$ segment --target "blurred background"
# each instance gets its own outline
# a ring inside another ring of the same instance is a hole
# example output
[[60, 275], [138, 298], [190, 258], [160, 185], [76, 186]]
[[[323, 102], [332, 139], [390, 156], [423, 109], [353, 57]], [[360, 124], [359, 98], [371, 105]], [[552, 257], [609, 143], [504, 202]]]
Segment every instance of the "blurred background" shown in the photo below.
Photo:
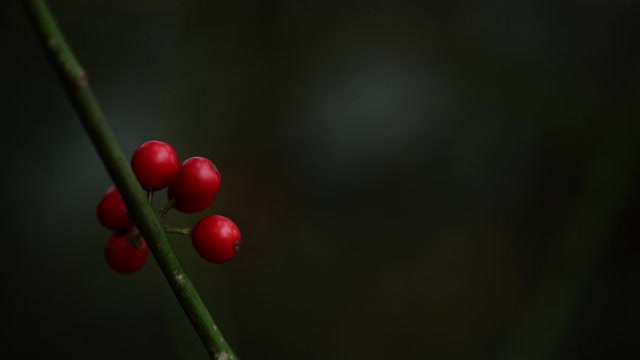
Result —
[[[215, 161], [224, 179], [214, 206], [199, 215], [169, 214], [170, 225], [191, 226], [204, 215], [221, 214], [234, 219], [243, 233], [243, 249], [231, 263], [209, 265], [194, 252], [188, 238], [171, 237], [172, 244], [216, 321], [241, 359], [615, 359], [640, 357], [639, 221], [640, 217], [640, 93], [639, 2], [626, 0], [439, 2], [153, 1], [51, 1], [50, 6], [78, 57], [127, 157], [143, 142], [154, 139], [172, 143], [182, 159], [203, 155]], [[111, 181], [80, 124], [18, 3], [0, 4], [0, 37], [6, 45], [3, 55], [2, 172], [2, 242], [0, 257], [1, 358], [87, 359], [207, 359], [205, 352], [152, 257], [140, 272], [126, 277], [108, 269], [102, 250], [110, 234], [95, 218], [95, 208]], [[156, 208], [164, 204], [165, 192], [156, 195]]]

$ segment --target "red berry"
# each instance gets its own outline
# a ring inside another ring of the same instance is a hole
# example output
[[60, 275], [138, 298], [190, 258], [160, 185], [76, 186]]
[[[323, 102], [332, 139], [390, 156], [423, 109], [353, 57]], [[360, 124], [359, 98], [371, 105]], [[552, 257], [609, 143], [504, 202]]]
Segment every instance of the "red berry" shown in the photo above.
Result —
[[[188, 213], [193, 213], [198, 212], [204, 210], [210, 206], [214, 202], [214, 198], [205, 201], [201, 203], [177, 202], [172, 207], [181, 212]], [[168, 198], [172, 198], [173, 196], [171, 189], [168, 193]]]
[[223, 263], [232, 259], [238, 251], [241, 243], [241, 236], [240, 231], [235, 223], [226, 217], [218, 215], [212, 215], [201, 219], [194, 227], [191, 234], [192, 242], [195, 249], [199, 255], [209, 262], [214, 263]]
[[143, 238], [139, 236], [137, 231], [131, 231], [127, 233], [114, 233], [109, 239], [104, 250], [104, 254], [107, 262], [112, 269], [120, 273], [129, 274], [138, 271], [144, 264], [148, 256], [149, 249]]
[[175, 208], [180, 211], [189, 212], [193, 212], [202, 210], [210, 205], [213, 201], [219, 189], [221, 182], [221, 176], [216, 166], [208, 159], [201, 157], [194, 157], [185, 160], [179, 168], [173, 181], [169, 187], [168, 193], [170, 197], [175, 197], [176, 201]]
[[106, 192], [97, 207], [97, 215], [98, 219], [102, 225], [110, 229], [117, 230], [125, 230], [134, 226], [133, 222], [126, 213], [126, 206], [118, 190], [115, 185], [111, 185]]
[[166, 143], [158, 141], [148, 141], [137, 148], [132, 157], [131, 162], [132, 169], [142, 187], [148, 190], [156, 191], [162, 189], [171, 183], [180, 165], [177, 153], [172, 146]]

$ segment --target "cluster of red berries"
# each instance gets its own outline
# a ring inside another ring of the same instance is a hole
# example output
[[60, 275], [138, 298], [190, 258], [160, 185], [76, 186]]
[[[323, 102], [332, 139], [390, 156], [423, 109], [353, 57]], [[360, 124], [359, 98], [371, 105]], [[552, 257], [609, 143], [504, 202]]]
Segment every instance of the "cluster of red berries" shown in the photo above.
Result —
[[[181, 212], [190, 213], [201, 211], [212, 205], [221, 183], [221, 174], [211, 160], [201, 157], [191, 157], [180, 164], [177, 153], [171, 145], [158, 141], [150, 141], [141, 145], [134, 153], [131, 160], [131, 167], [140, 185], [152, 196], [153, 192], [160, 190], [168, 186], [169, 203], [163, 210], [167, 210], [172, 207]], [[131, 273], [140, 269], [148, 258], [149, 248], [138, 232], [132, 219], [128, 216], [126, 206], [116, 186], [110, 186], [97, 207], [97, 217], [102, 225], [115, 231], [109, 239], [104, 252], [107, 262], [113, 270], [122, 273]], [[190, 233], [193, 246], [200, 256], [212, 263], [221, 263], [231, 260], [238, 251], [241, 241], [241, 234], [235, 223], [224, 216], [212, 215], [202, 219], [191, 229], [180, 233]]]

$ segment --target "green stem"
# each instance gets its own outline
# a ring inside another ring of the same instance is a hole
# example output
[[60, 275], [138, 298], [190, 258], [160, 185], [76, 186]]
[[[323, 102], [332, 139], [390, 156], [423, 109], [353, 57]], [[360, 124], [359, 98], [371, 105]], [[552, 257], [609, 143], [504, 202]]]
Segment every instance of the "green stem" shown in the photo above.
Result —
[[192, 229], [190, 228], [181, 228], [173, 227], [165, 225], [164, 228], [165, 232], [168, 233], [178, 234], [183, 235], [190, 236], [192, 231]]
[[89, 85], [86, 74], [69, 47], [44, 0], [24, 0], [23, 4], [46, 54], [60, 79], [85, 129], [107, 170], [122, 195], [130, 214], [149, 246], [169, 284], [178, 300], [212, 359], [236, 359], [235, 355], [216, 326], [194, 286], [185, 273], [172, 248], [160, 223], [135, 177]]
[[173, 207], [176, 201], [175, 198], [171, 198], [164, 206], [163, 208], [158, 211], [157, 215], [156, 215], [158, 219], [162, 219]]

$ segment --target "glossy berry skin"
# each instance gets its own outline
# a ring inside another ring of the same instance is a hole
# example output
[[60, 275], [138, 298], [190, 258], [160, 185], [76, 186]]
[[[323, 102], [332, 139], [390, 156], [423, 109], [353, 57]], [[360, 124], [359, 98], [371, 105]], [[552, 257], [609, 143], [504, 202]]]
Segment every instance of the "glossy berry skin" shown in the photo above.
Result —
[[126, 212], [126, 206], [120, 194], [115, 185], [111, 185], [106, 192], [97, 207], [97, 218], [102, 225], [113, 230], [126, 230], [134, 226], [134, 222], [129, 217]]
[[160, 141], [148, 141], [137, 148], [132, 157], [131, 162], [132, 169], [142, 187], [147, 190], [157, 191], [163, 189], [171, 183], [180, 165], [177, 153], [171, 145]]
[[201, 219], [194, 227], [191, 234], [192, 244], [199, 255], [209, 262], [217, 264], [226, 262], [232, 259], [238, 251], [241, 243], [241, 234], [236, 224], [228, 218], [218, 215], [212, 215]]
[[221, 182], [221, 176], [216, 166], [208, 159], [201, 157], [193, 157], [184, 161], [179, 168], [173, 181], [169, 187], [168, 196], [176, 198], [176, 203], [174, 206], [177, 210], [185, 212], [194, 212], [202, 210], [210, 205], [213, 201], [219, 189]]
[[131, 242], [137, 234], [137, 231], [129, 231], [128, 233], [124, 233], [115, 232], [109, 239], [104, 250], [105, 259], [109, 265], [113, 270], [123, 274], [129, 274], [140, 270], [144, 264], [149, 254], [149, 249], [143, 238], [139, 238], [138, 247]]

